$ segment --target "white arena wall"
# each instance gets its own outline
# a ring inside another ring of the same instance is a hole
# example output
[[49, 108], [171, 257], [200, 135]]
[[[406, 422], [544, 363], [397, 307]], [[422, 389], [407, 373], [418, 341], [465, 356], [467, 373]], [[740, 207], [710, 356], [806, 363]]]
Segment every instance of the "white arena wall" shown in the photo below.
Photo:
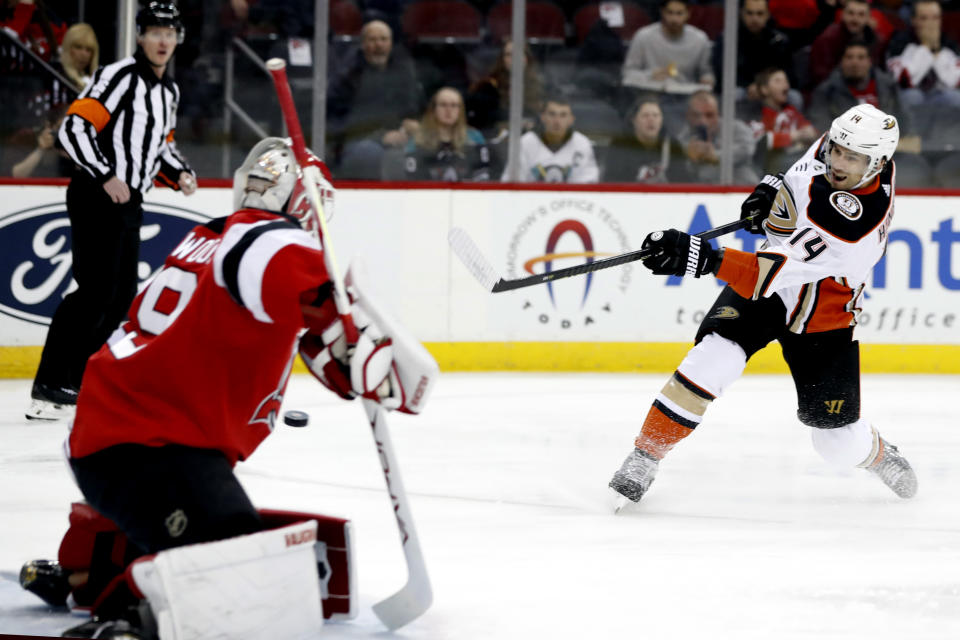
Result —
[[[450, 252], [446, 238], [452, 226], [464, 227], [504, 277], [512, 278], [583, 263], [587, 255], [601, 257], [636, 250], [649, 230], [672, 227], [698, 232], [736, 219], [745, 191], [613, 190], [596, 188], [506, 189], [499, 185], [392, 188], [368, 185], [340, 189], [330, 227], [341, 266], [361, 260], [380, 297], [435, 355], [444, 370], [546, 370], [671, 371], [689, 347], [699, 322], [720, 289], [717, 281], [654, 277], [636, 263], [512, 292], [488, 294]], [[887, 256], [872, 274], [858, 329], [864, 372], [960, 372], [960, 228], [958, 195], [920, 195], [898, 194]], [[68, 228], [62, 183], [14, 183], [0, 182], [0, 377], [33, 376], [51, 311], [71, 287]], [[193, 222], [230, 213], [233, 195], [224, 181], [201, 181], [201, 189], [190, 199], [165, 189], [153, 189], [147, 198], [140, 275], [144, 281]], [[784, 372], [776, 345], [758, 354], [747, 371]], [[718, 244], [751, 251], [759, 237], [742, 232], [718, 238]]]

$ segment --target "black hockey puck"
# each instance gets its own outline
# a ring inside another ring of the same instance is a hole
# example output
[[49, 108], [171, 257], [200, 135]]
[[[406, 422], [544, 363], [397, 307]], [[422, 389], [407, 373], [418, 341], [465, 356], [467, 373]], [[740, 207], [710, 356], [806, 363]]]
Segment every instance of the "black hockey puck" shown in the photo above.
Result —
[[294, 427], [304, 427], [308, 425], [309, 421], [309, 416], [306, 412], [294, 410], [284, 412], [283, 420], [286, 425]]

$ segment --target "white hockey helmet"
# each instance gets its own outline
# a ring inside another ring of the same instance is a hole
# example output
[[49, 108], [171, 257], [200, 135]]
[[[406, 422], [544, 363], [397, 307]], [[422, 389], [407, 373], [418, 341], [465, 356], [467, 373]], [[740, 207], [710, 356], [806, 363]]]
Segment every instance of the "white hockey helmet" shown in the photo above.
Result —
[[[246, 206], [289, 215], [295, 218], [305, 230], [314, 235], [319, 235], [313, 207], [301, 181], [302, 171], [294, 156], [289, 139], [269, 137], [257, 143], [251, 150], [241, 166], [235, 171], [233, 184], [234, 211]], [[328, 178], [329, 172], [323, 162], [308, 150], [308, 163], [319, 168], [320, 174], [317, 184], [325, 219], [329, 222], [333, 212], [335, 190]]]
[[[891, 159], [898, 145], [900, 132], [897, 119], [869, 104], [859, 104], [849, 109], [833, 121], [828, 136], [829, 142], [868, 156], [867, 168], [862, 178], [853, 188], [861, 187], [879, 173], [883, 166], [883, 161]], [[829, 166], [829, 149], [828, 147], [825, 162]]]

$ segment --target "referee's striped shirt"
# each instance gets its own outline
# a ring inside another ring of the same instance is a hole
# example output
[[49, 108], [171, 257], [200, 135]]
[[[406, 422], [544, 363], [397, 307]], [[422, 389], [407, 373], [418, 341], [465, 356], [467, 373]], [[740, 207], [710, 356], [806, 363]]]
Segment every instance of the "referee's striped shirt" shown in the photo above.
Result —
[[177, 190], [179, 174], [183, 171], [193, 172], [177, 150], [174, 141], [175, 120], [180, 91], [168, 74], [159, 79], [141, 50], [134, 55], [98, 69], [92, 80], [69, 108], [58, 135], [58, 142], [78, 166], [102, 183], [115, 175], [132, 189], [145, 193], [152, 186], [154, 178]]

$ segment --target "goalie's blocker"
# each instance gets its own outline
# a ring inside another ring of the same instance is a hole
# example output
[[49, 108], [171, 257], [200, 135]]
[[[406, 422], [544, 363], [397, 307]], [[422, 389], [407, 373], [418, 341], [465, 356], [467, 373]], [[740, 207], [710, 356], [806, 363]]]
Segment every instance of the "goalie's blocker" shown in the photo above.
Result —
[[299, 353], [312, 374], [325, 386], [346, 399], [360, 397], [376, 401], [387, 409], [416, 414], [421, 412], [439, 375], [438, 365], [428, 351], [398, 322], [385, 313], [358, 275], [359, 267], [353, 265], [347, 275], [346, 282], [351, 302], [351, 314], [360, 335], [355, 348], [348, 347], [339, 315], [331, 297], [322, 290], [316, 299], [321, 302], [308, 304], [302, 308], [309, 328], [300, 340]]

